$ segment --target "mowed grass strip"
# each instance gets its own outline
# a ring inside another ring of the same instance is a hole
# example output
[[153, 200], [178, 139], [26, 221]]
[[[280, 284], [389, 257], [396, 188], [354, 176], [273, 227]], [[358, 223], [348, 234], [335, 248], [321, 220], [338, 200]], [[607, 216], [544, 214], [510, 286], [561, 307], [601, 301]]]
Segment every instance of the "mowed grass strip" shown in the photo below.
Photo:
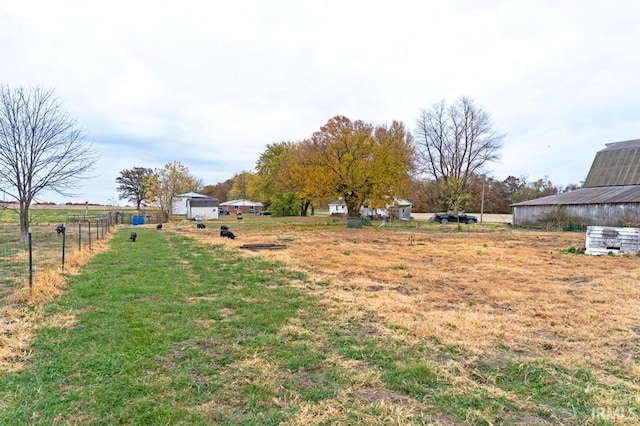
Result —
[[542, 361], [529, 362], [506, 356], [507, 361], [469, 363], [463, 349], [442, 344], [434, 338], [418, 342], [404, 338], [403, 329], [386, 327], [374, 313], [356, 310], [348, 315], [335, 316], [313, 297], [303, 292], [305, 277], [281, 264], [243, 255], [220, 246], [200, 244], [186, 237], [141, 227], [136, 243], [128, 241], [128, 232], [120, 231], [110, 243], [112, 249], [96, 256], [79, 275], [71, 278], [66, 295], [47, 307], [47, 319], [32, 347], [33, 355], [25, 370], [0, 376], [0, 424], [228, 424], [266, 425], [271, 424], [510, 424], [579, 423], [590, 422], [599, 397], [610, 395], [621, 401], [625, 390], [603, 383], [581, 367], [571, 370]]

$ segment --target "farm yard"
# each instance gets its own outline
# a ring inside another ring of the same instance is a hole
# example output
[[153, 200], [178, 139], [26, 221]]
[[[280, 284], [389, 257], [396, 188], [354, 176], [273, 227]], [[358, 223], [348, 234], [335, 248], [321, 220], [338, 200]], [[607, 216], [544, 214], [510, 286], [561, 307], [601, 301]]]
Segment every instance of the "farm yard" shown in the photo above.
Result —
[[[558, 233], [518, 230], [501, 224], [445, 225], [416, 221], [347, 229], [343, 222], [324, 218], [285, 218], [255, 217], [207, 222], [207, 229], [197, 229], [192, 222], [168, 223], [160, 232], [149, 226], [136, 227], [139, 239], [134, 245], [127, 240], [130, 227], [122, 227], [111, 240], [110, 248], [94, 257], [80, 274], [70, 277], [66, 293], [39, 312], [31, 347], [21, 354], [5, 355], [0, 383], [0, 423], [85, 424], [112, 423], [189, 424], [637, 424], [640, 413], [640, 289], [640, 256], [581, 256], [585, 233]], [[220, 225], [228, 225], [237, 238], [220, 238]], [[20, 368], [8, 369], [6, 359], [14, 359]], [[246, 250], [252, 244], [279, 249]]]

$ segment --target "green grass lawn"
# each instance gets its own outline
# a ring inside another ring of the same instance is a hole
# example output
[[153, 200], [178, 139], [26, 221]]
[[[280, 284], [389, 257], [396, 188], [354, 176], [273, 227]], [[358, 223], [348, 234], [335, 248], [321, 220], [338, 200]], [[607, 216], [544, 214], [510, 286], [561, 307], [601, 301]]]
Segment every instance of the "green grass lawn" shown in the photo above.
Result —
[[472, 362], [465, 371], [449, 361], [472, 358], [461, 349], [430, 340], [416, 342], [405, 339], [403, 330], [386, 328], [371, 312], [353, 312], [350, 320], [338, 320], [303, 288], [312, 286], [302, 274], [280, 265], [213, 246], [205, 246], [175, 234], [140, 228], [137, 243], [128, 242], [128, 231], [120, 229], [110, 243], [111, 249], [95, 256], [80, 275], [71, 278], [65, 295], [46, 307], [47, 318], [32, 346], [32, 357], [23, 371], [0, 376], [0, 425], [47, 424], [241, 425], [298, 424], [410, 424], [448, 423], [483, 424], [556, 424], [607, 424], [606, 419], [594, 418], [595, 395], [609, 394], [624, 399], [616, 385], [599, 382], [586, 368], [571, 370], [542, 361], [522, 361], [508, 355], [503, 362]]

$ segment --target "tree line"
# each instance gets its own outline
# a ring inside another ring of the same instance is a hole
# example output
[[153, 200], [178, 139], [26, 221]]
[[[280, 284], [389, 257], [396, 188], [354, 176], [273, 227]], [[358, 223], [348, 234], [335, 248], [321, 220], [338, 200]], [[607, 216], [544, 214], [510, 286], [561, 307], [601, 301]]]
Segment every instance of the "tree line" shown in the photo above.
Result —
[[127, 198], [139, 206], [142, 201], [154, 203], [164, 209], [170, 209], [172, 197], [183, 192], [194, 191], [226, 201], [233, 199], [249, 199], [264, 202], [275, 215], [307, 215], [314, 207], [323, 206], [339, 198], [345, 203], [349, 216], [357, 216], [362, 205], [372, 208], [385, 208], [400, 197], [412, 201], [414, 211], [483, 211], [489, 213], [511, 213], [511, 204], [578, 188], [575, 184], [565, 188], [555, 186], [547, 177], [529, 183], [526, 176], [511, 176], [500, 182], [482, 171], [486, 163], [498, 160], [505, 135], [495, 131], [489, 115], [470, 98], [462, 97], [450, 105], [443, 100], [420, 112], [413, 133], [400, 121], [377, 125], [341, 116], [334, 117], [308, 138], [298, 141], [285, 141], [268, 144], [257, 160], [254, 170], [241, 172], [224, 182], [205, 186], [178, 163], [168, 163], [162, 171], [140, 168], [122, 171], [117, 180], [122, 198]]
[[[488, 113], [471, 98], [461, 97], [451, 104], [441, 101], [421, 111], [413, 131], [409, 131], [401, 121], [393, 121], [389, 124], [374, 124], [337, 115], [330, 119], [308, 138], [298, 141], [285, 141], [268, 144], [257, 160], [254, 170], [241, 172], [224, 182], [205, 186], [202, 180], [192, 175], [187, 167], [175, 161], [156, 169], [141, 167], [121, 171], [116, 182], [120, 198], [133, 202], [139, 210], [144, 204], [152, 204], [169, 213], [177, 194], [193, 191], [216, 197], [222, 201], [239, 198], [258, 200], [268, 205], [275, 215], [306, 215], [315, 208], [341, 198], [347, 206], [349, 216], [357, 216], [361, 207], [384, 208], [399, 197], [413, 201], [416, 211], [456, 210], [476, 211], [483, 207], [485, 212], [508, 213], [512, 203], [577, 188], [575, 183], [563, 189], [556, 187], [546, 178], [533, 182], [511, 176], [503, 181], [496, 181], [483, 170], [486, 164], [498, 160], [505, 135], [496, 131]], [[83, 179], [87, 179], [98, 157], [97, 151], [75, 119], [66, 112], [52, 89], [0, 86], [0, 191], [18, 206], [22, 239], [26, 239], [29, 226], [29, 208], [42, 191], [53, 191], [66, 196]]]

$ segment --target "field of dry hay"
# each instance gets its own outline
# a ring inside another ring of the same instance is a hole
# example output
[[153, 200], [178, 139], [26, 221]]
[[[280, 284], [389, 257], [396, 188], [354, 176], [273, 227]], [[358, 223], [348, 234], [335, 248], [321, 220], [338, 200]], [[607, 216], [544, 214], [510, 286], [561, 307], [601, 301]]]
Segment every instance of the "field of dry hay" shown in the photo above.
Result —
[[311, 278], [305, 289], [319, 296], [322, 304], [335, 313], [348, 316], [359, 309], [367, 310], [386, 326], [400, 326], [407, 334], [406, 339], [435, 339], [444, 344], [459, 346], [472, 356], [469, 362], [505, 363], [511, 358], [543, 358], [568, 366], [589, 364], [597, 369], [611, 363], [622, 366], [631, 377], [640, 378], [640, 368], [636, 353], [640, 338], [640, 256], [591, 256], [566, 253], [567, 248], [584, 246], [584, 234], [521, 231], [509, 228], [485, 232], [422, 233], [375, 228], [349, 229], [343, 227], [255, 229], [238, 225], [234, 230], [239, 237], [234, 240], [219, 237], [217, 229], [197, 230], [193, 227], [177, 228], [178, 232], [191, 235], [205, 242], [237, 248], [245, 244], [284, 244], [287, 248], [246, 253], [280, 261], [289, 267], [303, 271]]

